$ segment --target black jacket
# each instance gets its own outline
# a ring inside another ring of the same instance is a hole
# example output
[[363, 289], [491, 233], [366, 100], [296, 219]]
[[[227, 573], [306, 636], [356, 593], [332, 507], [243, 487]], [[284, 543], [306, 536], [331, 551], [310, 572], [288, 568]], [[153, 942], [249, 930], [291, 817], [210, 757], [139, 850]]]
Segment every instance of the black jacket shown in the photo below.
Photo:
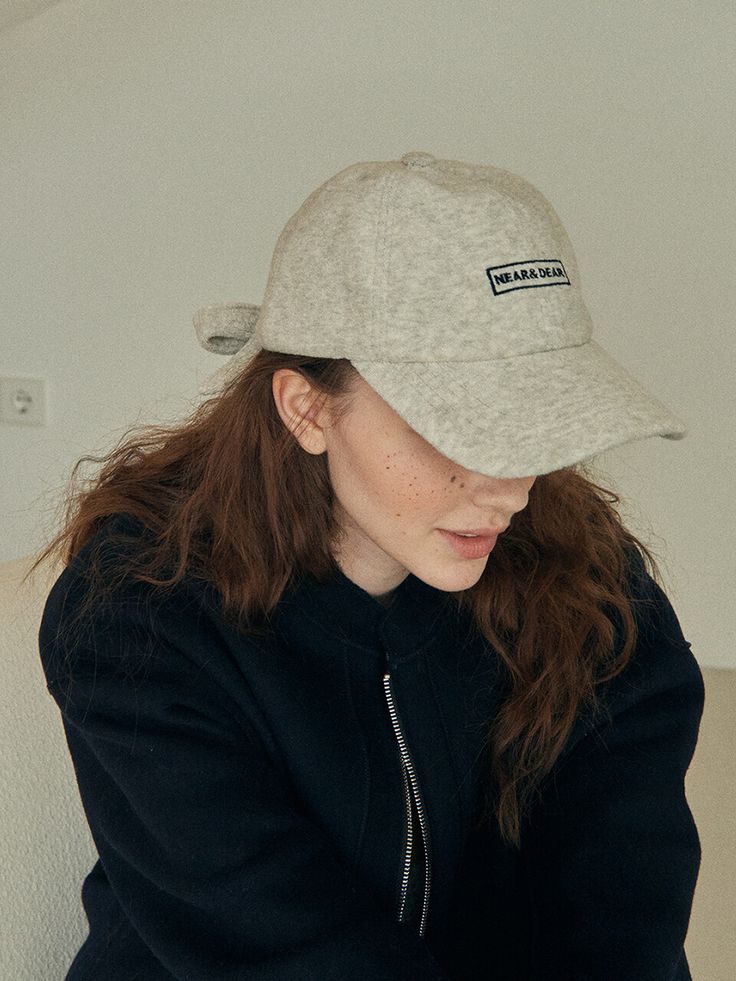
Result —
[[[57, 633], [82, 596], [89, 549], [110, 530], [136, 527], [120, 517], [108, 522], [59, 576], [46, 600], [38, 643], [49, 690], [59, 708], [87, 819], [100, 857], [81, 885], [90, 933], [73, 961], [66, 979], [218, 981], [472, 981], [682, 981], [691, 977], [683, 948], [701, 857], [699, 836], [684, 793], [684, 778], [696, 745], [704, 698], [703, 676], [669, 601], [636, 558], [631, 570], [638, 595], [652, 599], [647, 612], [637, 611], [640, 635], [633, 662], [603, 689], [612, 720], [580, 718], [528, 819], [520, 852], [503, 845], [497, 832], [474, 827], [487, 760], [481, 751], [483, 734], [503, 694], [498, 658], [469, 621], [454, 612], [445, 593], [408, 574], [387, 608], [342, 574], [322, 585], [310, 577], [281, 597], [265, 636], [243, 635], [225, 624], [213, 589], [189, 578], [152, 606], [150, 585], [127, 582], [111, 604], [95, 606], [74, 649], [70, 683]], [[407, 841], [414, 857], [406, 900]]]

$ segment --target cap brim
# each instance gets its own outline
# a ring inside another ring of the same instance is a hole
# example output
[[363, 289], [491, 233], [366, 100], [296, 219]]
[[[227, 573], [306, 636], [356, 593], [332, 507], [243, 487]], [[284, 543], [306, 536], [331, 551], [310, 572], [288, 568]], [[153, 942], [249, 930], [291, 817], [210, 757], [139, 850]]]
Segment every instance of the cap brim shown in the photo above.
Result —
[[686, 424], [650, 393], [597, 342], [590, 340], [582, 345], [495, 360], [464, 362], [408, 362], [402, 363], [351, 361], [360, 374], [403, 419], [442, 454], [467, 469], [496, 477], [519, 477], [544, 474], [589, 459], [613, 447], [653, 436], [679, 440], [687, 434]]

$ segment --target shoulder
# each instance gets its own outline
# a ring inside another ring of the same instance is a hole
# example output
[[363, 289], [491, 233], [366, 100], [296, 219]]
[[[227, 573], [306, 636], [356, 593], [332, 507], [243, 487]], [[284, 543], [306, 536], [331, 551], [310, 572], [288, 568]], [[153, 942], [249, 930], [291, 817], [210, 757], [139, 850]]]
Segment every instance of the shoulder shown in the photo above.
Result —
[[[205, 644], [206, 624], [213, 608], [207, 584], [185, 577], [172, 587], [161, 588], [120, 572], [132, 551], [150, 542], [150, 533], [132, 515], [111, 515], [72, 559], [53, 583], [46, 597], [38, 632], [39, 649], [48, 685], [72, 673], [76, 676], [91, 671], [97, 672], [105, 662], [124, 669], [150, 656], [154, 649], [159, 657], [170, 647], [176, 646], [180, 657], [198, 657]], [[98, 589], [101, 579], [105, 589]]]
[[634, 654], [621, 675], [627, 684], [612, 687], [655, 688], [690, 681], [702, 682], [702, 673], [692, 651], [692, 645], [685, 635], [678, 615], [667, 593], [646, 570], [643, 557], [637, 548], [629, 551], [628, 587], [632, 602], [632, 611], [637, 625], [637, 638]]
[[668, 596], [646, 569], [643, 556], [638, 548], [627, 548], [627, 585], [631, 597], [634, 615], [642, 644], [647, 646], [667, 644], [674, 646], [690, 646], [684, 635], [680, 621]]
[[48, 689], [68, 717], [110, 719], [138, 710], [138, 706], [159, 704], [165, 713], [185, 704], [202, 716], [233, 721], [238, 729], [259, 727], [261, 719], [247, 680], [240, 668], [246, 654], [260, 652], [260, 645], [247, 634], [232, 635], [223, 620], [219, 604], [209, 583], [185, 577], [166, 590], [144, 581], [126, 579], [107, 596], [90, 595], [86, 574], [94, 554], [111, 573], [124, 552], [139, 542], [140, 525], [126, 518], [107, 521], [51, 586], [42, 615], [38, 635], [39, 654]]
[[[561, 756], [566, 756], [581, 739], [595, 730], [602, 731], [634, 721], [654, 724], [659, 712], [677, 713], [683, 726], [697, 728], [704, 706], [705, 690], [703, 674], [690, 642], [685, 636], [678, 615], [665, 591], [646, 570], [644, 559], [639, 549], [627, 550], [627, 585], [637, 630], [634, 649], [624, 668], [612, 678], [599, 682], [596, 688], [597, 707], [593, 713], [587, 710], [578, 718]], [[613, 617], [617, 624], [615, 654], [620, 653], [622, 642], [618, 614]]]

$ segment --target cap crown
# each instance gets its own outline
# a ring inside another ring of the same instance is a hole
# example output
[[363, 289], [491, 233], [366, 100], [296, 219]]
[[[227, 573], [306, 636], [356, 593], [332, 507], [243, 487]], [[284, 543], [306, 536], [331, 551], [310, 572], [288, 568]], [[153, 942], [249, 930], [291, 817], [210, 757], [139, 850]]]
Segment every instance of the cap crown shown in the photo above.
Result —
[[577, 263], [570, 240], [551, 204], [526, 180], [498, 167], [437, 158], [415, 150], [398, 160], [361, 162], [346, 167], [314, 190], [291, 216], [277, 239], [256, 331], [261, 345], [267, 349], [308, 355], [376, 361], [469, 361], [494, 359], [583, 344], [592, 336], [592, 322], [581, 295]]

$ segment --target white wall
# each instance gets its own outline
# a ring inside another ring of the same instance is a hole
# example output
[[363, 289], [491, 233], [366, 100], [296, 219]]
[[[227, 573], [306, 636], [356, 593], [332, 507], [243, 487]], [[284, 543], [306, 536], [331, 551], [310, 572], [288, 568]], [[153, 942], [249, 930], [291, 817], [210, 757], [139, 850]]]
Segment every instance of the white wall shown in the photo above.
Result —
[[572, 237], [598, 340], [691, 428], [683, 442], [654, 438], [605, 453], [599, 463], [623, 497], [628, 525], [655, 547], [686, 636], [703, 665], [735, 667], [734, 576], [734, 294], [733, 43], [735, 19], [733, 3], [625, 0], [615, 3], [460, 0], [454, 3], [237, 0], [65, 0], [0, 34], [0, 374], [47, 378], [50, 420], [45, 428], [0, 425], [0, 561], [35, 551], [50, 532], [71, 466], [82, 455], [107, 451], [130, 426], [173, 420], [198, 401], [198, 383], [223, 361], [198, 346], [190, 317], [200, 305], [231, 300], [261, 303], [274, 243], [286, 220], [315, 186], [356, 160], [397, 158], [410, 149], [501, 166], [526, 176], [550, 198]]

